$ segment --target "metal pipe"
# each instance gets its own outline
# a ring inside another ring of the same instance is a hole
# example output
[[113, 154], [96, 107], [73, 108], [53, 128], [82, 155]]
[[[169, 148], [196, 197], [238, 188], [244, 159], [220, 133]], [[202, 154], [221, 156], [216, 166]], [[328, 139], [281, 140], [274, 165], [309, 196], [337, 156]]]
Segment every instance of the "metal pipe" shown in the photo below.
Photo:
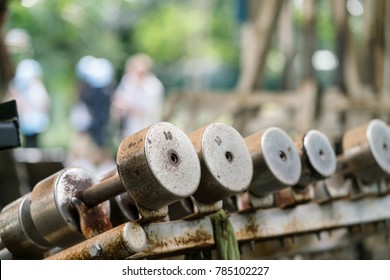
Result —
[[141, 251], [145, 248], [147, 240], [145, 232], [140, 225], [135, 222], [128, 222], [85, 241], [51, 256], [46, 259], [51, 260], [81, 260], [104, 259], [123, 259], [133, 254]]
[[[238, 241], [245, 242], [270, 239], [310, 233], [317, 233], [322, 231], [353, 226], [368, 223], [373, 223], [390, 219], [390, 195], [374, 198], [366, 198], [351, 201], [342, 200], [320, 205], [313, 203], [303, 204], [291, 209], [264, 209], [253, 212], [231, 214], [229, 218]], [[144, 227], [149, 242], [145, 250], [130, 257], [132, 259], [140, 259], [148, 257], [156, 258], [173, 255], [179, 255], [184, 252], [199, 249], [210, 248], [214, 246], [212, 222], [208, 216], [201, 219], [150, 224]]]
[[[231, 214], [229, 218], [238, 241], [243, 243], [258, 240], [266, 240], [274, 238], [281, 238], [299, 234], [316, 233], [326, 230], [345, 228], [356, 225], [385, 221], [390, 219], [390, 194], [382, 197], [368, 197], [357, 200], [340, 200], [321, 205], [314, 203], [303, 204], [291, 209], [263, 209], [252, 212], [238, 213]], [[208, 248], [212, 248], [215, 244], [212, 222], [209, 217], [203, 217], [198, 219], [148, 224], [143, 227], [147, 240], [147, 245], [136, 253], [126, 247], [123, 235], [123, 229], [127, 224], [121, 225], [116, 228], [49, 257], [48, 259], [66, 260], [73, 259], [122, 259], [129, 258], [133, 259], [156, 258], [183, 254], [185, 252]], [[137, 238], [133, 231], [127, 231], [132, 233], [129, 238]]]

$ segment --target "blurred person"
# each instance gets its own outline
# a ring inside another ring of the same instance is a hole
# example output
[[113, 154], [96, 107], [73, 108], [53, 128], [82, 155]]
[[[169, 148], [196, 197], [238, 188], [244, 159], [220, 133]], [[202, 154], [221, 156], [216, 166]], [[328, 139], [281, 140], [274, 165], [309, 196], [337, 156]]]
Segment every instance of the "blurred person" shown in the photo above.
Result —
[[112, 92], [113, 92], [114, 68], [109, 60], [102, 58], [97, 58], [90, 56], [86, 56], [80, 60], [76, 68], [76, 73], [80, 80], [79, 93], [79, 101], [74, 109], [76, 114], [75, 119], [71, 120], [73, 125], [78, 131], [87, 131], [90, 135], [95, 144], [101, 147], [107, 146], [109, 140], [108, 127], [110, 109]]
[[72, 143], [70, 149], [71, 153], [70, 160], [70, 164], [74, 166], [79, 166], [95, 172], [100, 176], [116, 166], [108, 152], [110, 141], [110, 132], [108, 128], [112, 93], [114, 88], [113, 86], [114, 80], [114, 68], [109, 60], [102, 58], [96, 58], [92, 56], [86, 56], [80, 59], [76, 67], [76, 73], [80, 81], [78, 96], [78, 100], [71, 110], [70, 118], [72, 126], [79, 133]]
[[162, 83], [151, 71], [153, 61], [147, 54], [136, 54], [128, 59], [125, 65], [125, 72], [113, 96], [112, 109], [113, 117], [120, 121], [121, 137], [122, 139], [156, 122], [161, 120], [162, 114], [164, 91], [164, 87]]
[[45, 86], [42, 81], [42, 69], [39, 63], [32, 59], [25, 59], [20, 61], [16, 68], [15, 75], [9, 86], [9, 91], [7, 99], [15, 99], [17, 103], [19, 116], [21, 133], [23, 134], [25, 141], [24, 145], [27, 147], [39, 147], [39, 135], [48, 129], [50, 121], [49, 120], [49, 113], [51, 101]]

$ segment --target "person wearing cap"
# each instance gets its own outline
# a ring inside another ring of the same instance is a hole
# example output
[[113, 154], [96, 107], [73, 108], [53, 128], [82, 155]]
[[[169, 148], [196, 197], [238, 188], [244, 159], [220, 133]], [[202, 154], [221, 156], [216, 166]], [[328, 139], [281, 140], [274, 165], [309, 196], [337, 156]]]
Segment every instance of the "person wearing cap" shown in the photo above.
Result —
[[24, 146], [29, 147], [39, 147], [39, 135], [48, 129], [50, 123], [49, 116], [50, 105], [51, 103], [50, 97], [41, 79], [42, 75], [42, 69], [39, 63], [32, 59], [24, 59], [17, 64], [15, 75], [9, 86], [9, 92], [8, 99], [15, 99], [17, 103], [20, 123], [20, 128], [25, 140]]

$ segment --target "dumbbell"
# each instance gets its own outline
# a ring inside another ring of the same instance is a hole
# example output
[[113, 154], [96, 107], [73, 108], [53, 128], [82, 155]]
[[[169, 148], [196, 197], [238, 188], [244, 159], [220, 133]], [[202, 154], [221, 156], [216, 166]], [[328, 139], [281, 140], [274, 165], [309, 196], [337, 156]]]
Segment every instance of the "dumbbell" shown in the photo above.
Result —
[[367, 123], [355, 128], [349, 130], [343, 135], [342, 142], [342, 154], [337, 157], [337, 172], [330, 178], [325, 180], [320, 188], [318, 188], [318, 194], [321, 198], [320, 201], [327, 201], [331, 198], [333, 199], [345, 197], [351, 195], [351, 189], [357, 187], [361, 189], [356, 192], [378, 194], [379, 182], [389, 176], [390, 172], [390, 129], [386, 123], [378, 119], [374, 119]]
[[215, 211], [222, 208], [222, 200], [247, 190], [251, 181], [253, 174], [253, 164], [246, 144], [242, 136], [232, 127], [223, 123], [211, 123], [188, 134], [188, 136], [196, 149], [201, 165], [201, 180], [198, 189], [193, 195], [193, 201], [202, 214]]
[[3, 208], [0, 214], [0, 234], [2, 246], [2, 249], [6, 248], [10, 253], [21, 258], [29, 257], [34, 258], [41, 256], [43, 252], [51, 248], [52, 246], [49, 242], [45, 240], [36, 228], [33, 222], [30, 209], [31, 197], [31, 193], [29, 193], [9, 204]]
[[327, 136], [317, 130], [310, 130], [303, 135], [296, 138], [294, 142], [301, 160], [302, 171], [298, 183], [290, 188], [284, 189], [275, 193], [275, 205], [278, 207], [286, 207], [310, 201], [314, 198], [314, 191], [312, 185], [313, 183], [324, 180], [333, 175], [336, 170], [336, 166], [337, 162], [335, 152]]
[[[201, 171], [201, 177], [199, 185], [193, 196], [193, 200], [185, 199], [181, 200], [170, 206], [170, 218], [181, 218], [185, 216], [193, 214], [194, 210], [193, 203], [195, 203], [199, 211], [203, 213], [212, 212], [221, 208], [223, 199], [230, 197], [247, 189], [251, 181], [253, 173], [253, 167], [251, 158], [245, 142], [241, 135], [232, 127], [223, 123], [211, 123], [188, 134], [188, 137], [194, 146], [200, 161]], [[123, 208], [123, 205], [131, 206], [133, 204], [125, 194], [117, 197], [118, 206]], [[129, 218], [133, 218], [127, 207], [127, 210], [123, 211], [125, 216]]]
[[245, 142], [241, 135], [231, 126], [221, 123], [214, 123], [203, 127], [189, 134], [188, 136], [194, 145], [201, 163], [201, 169], [202, 177], [198, 188], [193, 197], [198, 201], [205, 204], [211, 204], [219, 201], [223, 199], [244, 191], [248, 188], [253, 176], [253, 167], [251, 157]]
[[199, 184], [200, 178], [200, 164], [195, 149], [185, 133], [175, 126], [166, 122], [159, 122], [123, 140], [119, 147], [117, 155], [117, 165], [118, 173], [106, 179], [80, 194], [80, 198], [89, 208], [103, 201], [123, 193], [126, 191], [137, 206], [153, 211], [156, 211], [174, 202], [189, 196], [195, 192]]
[[368, 123], [348, 131], [344, 134], [342, 142], [343, 151], [343, 155], [341, 159], [345, 168], [345, 172], [349, 173], [367, 183], [373, 182], [390, 174], [390, 129], [386, 123], [378, 119], [374, 119]]
[[296, 185], [299, 181], [302, 169], [301, 162], [297, 149], [289, 135], [281, 129], [274, 127], [263, 130], [244, 138], [252, 158], [254, 171], [254, 175], [248, 190], [250, 194], [252, 205], [255, 207], [269, 207], [273, 205], [273, 198], [269, 195], [284, 188]]
[[[2, 210], [0, 214], [0, 237], [6, 248], [16, 257], [37, 257], [49, 249], [55, 247], [66, 247], [86, 239], [81, 232], [79, 218], [77, 213], [72, 204], [71, 199], [77, 193], [97, 183], [98, 179], [91, 173], [81, 168], [67, 168], [54, 174], [38, 183], [34, 188], [32, 192], [11, 203]], [[99, 206], [108, 210], [110, 206], [106, 203]], [[95, 219], [104, 218], [102, 215], [96, 215]]]
[[[139, 207], [150, 209], [153, 216], [153, 211], [157, 210], [194, 193], [200, 181], [200, 164], [195, 150], [190, 140], [181, 130], [169, 123], [159, 122], [123, 140], [120, 145], [117, 158], [118, 174], [101, 182], [92, 174], [85, 170], [78, 168], [70, 168], [53, 175], [37, 184], [31, 195], [31, 218], [42, 238], [52, 246], [66, 247], [79, 242], [86, 238], [81, 234], [77, 212], [72, 201], [75, 197], [83, 202], [86, 206], [91, 208], [104, 202], [104, 205], [109, 207], [108, 199], [123, 192], [127, 191]], [[104, 213], [109, 213], [106, 208]]]

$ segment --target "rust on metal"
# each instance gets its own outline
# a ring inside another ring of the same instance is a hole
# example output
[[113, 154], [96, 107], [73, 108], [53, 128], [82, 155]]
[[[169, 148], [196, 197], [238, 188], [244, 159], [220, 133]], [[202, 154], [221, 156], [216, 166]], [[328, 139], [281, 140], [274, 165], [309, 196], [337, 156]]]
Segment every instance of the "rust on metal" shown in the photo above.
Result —
[[96, 259], [96, 256], [90, 254], [90, 247], [98, 244], [101, 249], [101, 254], [97, 257], [100, 259], [122, 259], [128, 257], [130, 253], [126, 246], [126, 244], [123, 235], [123, 230], [126, 224], [124, 224], [115, 228], [73, 246], [47, 258], [49, 260], [89, 260]]
[[78, 214], [71, 200], [76, 194], [99, 182], [95, 175], [84, 169], [72, 167], [73, 168], [67, 168], [41, 182], [33, 189], [31, 197], [31, 212], [32, 218], [37, 229], [48, 242], [54, 246], [67, 247], [80, 242], [85, 239], [81, 232]]
[[145, 208], [152, 210], [157, 210], [174, 202], [187, 197], [193, 194], [198, 186], [200, 179], [200, 164], [195, 149], [185, 133], [170, 123], [163, 122], [159, 122], [138, 132], [131, 136], [124, 139], [119, 146], [117, 156], [117, 164], [119, 175], [125, 188], [135, 203]]
[[212, 246], [214, 245], [214, 240], [211, 221], [208, 217], [202, 219], [187, 221], [179, 221], [168, 223], [163, 223], [151, 224], [144, 227], [146, 233], [148, 237], [148, 245], [145, 250], [133, 256], [132, 259], [137, 259], [145, 257], [158, 257], [170, 255], [170, 254], [200, 249]]
[[201, 180], [198, 188], [194, 194], [195, 199], [204, 204], [211, 204], [223, 199], [242, 192], [246, 190], [249, 186], [253, 175], [253, 167], [252, 160], [245, 142], [241, 135], [231, 126], [221, 123], [211, 123], [189, 134], [188, 135], [197, 152], [201, 165]]
[[263, 197], [278, 190], [297, 184], [300, 178], [302, 169], [301, 162], [298, 152], [291, 138], [287, 133], [280, 129], [275, 127], [272, 127], [265, 130], [253, 134], [245, 138], [253, 163], [254, 173], [253, 179], [249, 188], [249, 192], [259, 197]]
[[355, 177], [369, 183], [374, 182], [390, 174], [390, 130], [387, 124], [380, 120], [376, 119], [371, 121], [368, 123], [347, 131], [344, 135], [342, 143], [343, 147], [343, 155], [346, 167]]
[[[390, 201], [390, 195], [375, 198], [369, 197], [351, 201], [340, 200], [320, 205], [313, 203], [303, 204], [294, 208], [282, 209], [264, 209], [251, 212], [232, 214], [229, 218], [238, 241], [242, 243], [252, 241], [293, 236], [308, 233], [313, 233], [340, 228], [347, 228], [352, 226], [383, 221], [390, 219], [389, 205]], [[48, 258], [50, 259], [91, 259], [95, 258], [108, 259], [117, 259], [130, 258], [134, 259], [147, 258], [155, 258], [173, 255], [179, 255], [190, 251], [214, 247], [214, 242], [212, 224], [210, 218], [205, 217], [194, 220], [157, 223], [150, 224], [143, 227], [148, 239], [148, 246], [136, 254], [127, 247], [123, 232], [124, 224], [118, 227], [92, 238]], [[98, 244], [102, 252], [97, 256], [90, 256], [89, 247]]]
[[289, 188], [282, 190], [279, 191], [274, 194], [275, 200], [275, 206], [281, 208], [283, 208], [292, 207], [300, 204], [307, 203], [314, 199], [314, 192], [313, 187], [310, 185], [304, 188], [298, 187]]
[[109, 216], [109, 210], [110, 208], [109, 201], [100, 204], [92, 208], [87, 207], [80, 201], [75, 196], [72, 200], [73, 205], [75, 206], [79, 215], [81, 232], [82, 232], [86, 239], [92, 238], [93, 237], [108, 230], [112, 229], [112, 225]]
[[259, 230], [259, 224], [256, 223], [256, 219], [251, 215], [248, 215], [244, 224], [244, 227], [238, 232], [237, 233], [237, 237], [238, 239], [242, 239], [243, 236], [251, 236], [255, 237], [257, 234]]
[[275, 206], [282, 208], [294, 206], [296, 202], [292, 193], [293, 192], [292, 188], [288, 188], [279, 191], [274, 194], [275, 202]]
[[91, 208], [107, 200], [125, 192], [125, 190], [118, 174], [116, 173], [111, 177], [107, 178], [88, 188], [76, 195], [83, 201], [83, 203], [87, 206]]

